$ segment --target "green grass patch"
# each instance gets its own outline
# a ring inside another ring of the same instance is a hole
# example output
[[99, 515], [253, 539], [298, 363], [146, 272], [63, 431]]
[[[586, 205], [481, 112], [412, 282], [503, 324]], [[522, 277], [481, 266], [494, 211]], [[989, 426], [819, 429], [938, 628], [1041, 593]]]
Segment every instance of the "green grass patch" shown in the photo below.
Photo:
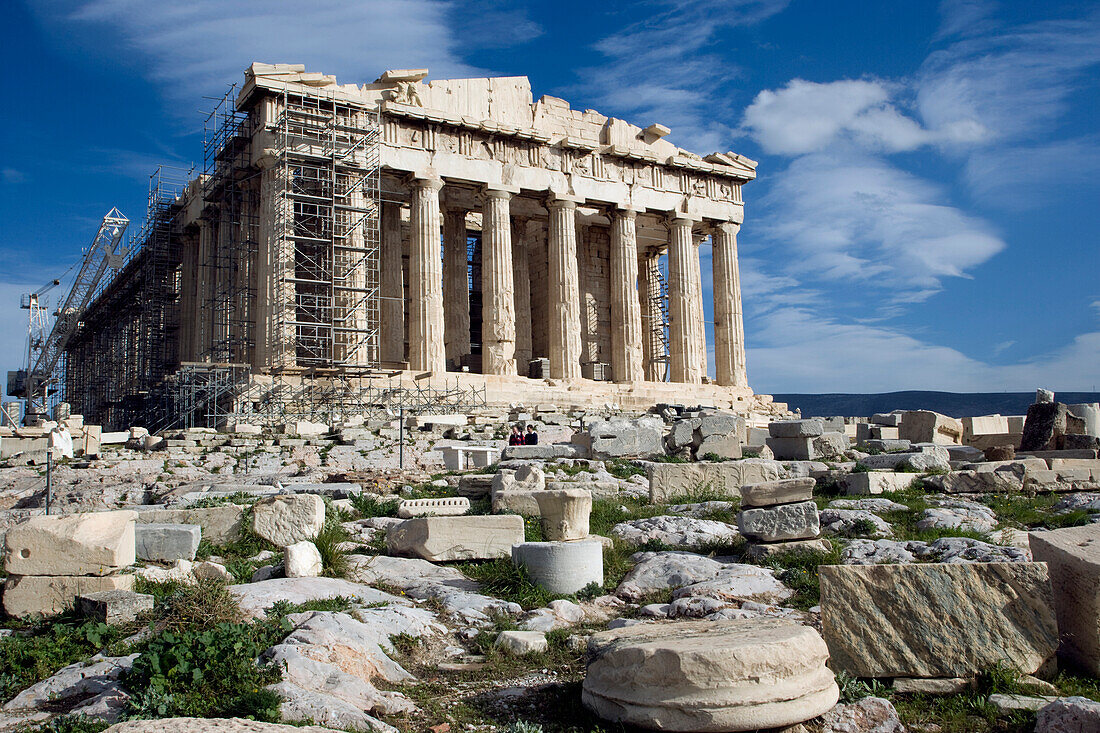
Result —
[[1058, 514], [1054, 513], [1053, 507], [1065, 497], [1059, 494], [1050, 493], [1034, 496], [1024, 494], [1006, 495], [986, 495], [980, 501], [992, 509], [997, 516], [999, 526], [1023, 529], [1034, 529], [1038, 528], [1053, 529], [1085, 525], [1089, 523], [1089, 512], [1080, 509]]
[[396, 517], [400, 501], [396, 500], [382, 501], [377, 495], [361, 493], [350, 498], [353, 506], [362, 518], [379, 517]]
[[842, 548], [839, 543], [833, 541], [831, 551], [826, 553], [803, 549], [797, 549], [760, 559], [755, 563], [773, 569], [777, 578], [795, 592], [794, 596], [783, 605], [805, 610], [817, 605], [820, 600], [820, 591], [818, 567], [822, 565], [839, 565]]
[[328, 520], [318, 534], [312, 540], [322, 558], [322, 575], [327, 577], [340, 578], [344, 577], [349, 570], [348, 553], [341, 547], [342, 543], [348, 542], [351, 538], [349, 533], [337, 520]]
[[458, 565], [459, 569], [469, 577], [479, 582], [484, 593], [511, 602], [517, 603], [525, 609], [530, 609], [546, 606], [551, 600], [570, 597], [566, 596], [553, 595], [532, 581], [524, 568], [515, 566], [509, 558], [500, 558], [495, 560], [466, 562]]
[[647, 476], [647, 470], [635, 462], [619, 458], [607, 462], [606, 469], [612, 476], [624, 480], [636, 475]]
[[50, 676], [63, 667], [85, 659], [132, 633], [134, 629], [110, 625], [77, 617], [72, 613], [60, 617], [31, 624], [0, 640], [0, 700], [6, 701], [25, 688]]

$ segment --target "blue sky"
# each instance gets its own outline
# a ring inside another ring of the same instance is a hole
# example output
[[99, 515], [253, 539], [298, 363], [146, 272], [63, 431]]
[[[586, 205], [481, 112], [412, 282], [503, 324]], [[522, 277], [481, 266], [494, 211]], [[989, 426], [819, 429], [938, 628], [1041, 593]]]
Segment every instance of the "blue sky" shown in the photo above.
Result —
[[906, 389], [969, 391], [1029, 390], [1041, 384], [1066, 391], [1100, 387], [1100, 74], [1100, 11], [1095, 2], [912, 2], [785, 0], [672, 0], [530, 3], [417, 0], [266, 2], [96, 0], [85, 2], [40, 1], [9, 5], [0, 43], [6, 104], [0, 114], [0, 305], [0, 369], [15, 368], [21, 362], [26, 321], [17, 296], [61, 274], [79, 257], [104, 213], [116, 205], [138, 225], [144, 210], [149, 175], [158, 164], [200, 165], [203, 114], [252, 61], [301, 63], [347, 82], [369, 82], [387, 68], [428, 67], [431, 77], [528, 75], [536, 96], [550, 94], [644, 126], [657, 121], [672, 127], [672, 141], [701, 154], [732, 150], [759, 161], [759, 179], [745, 187], [746, 220], [739, 236], [750, 383], [757, 392], [870, 392]]

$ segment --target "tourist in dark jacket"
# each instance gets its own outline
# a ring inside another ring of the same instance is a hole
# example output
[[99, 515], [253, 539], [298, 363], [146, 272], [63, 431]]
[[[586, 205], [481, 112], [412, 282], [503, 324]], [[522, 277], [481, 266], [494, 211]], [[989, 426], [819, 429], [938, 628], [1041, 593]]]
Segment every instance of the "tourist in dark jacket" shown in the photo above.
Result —
[[538, 434], [535, 430], [533, 425], [528, 424], [526, 434], [524, 437], [524, 445], [538, 445]]

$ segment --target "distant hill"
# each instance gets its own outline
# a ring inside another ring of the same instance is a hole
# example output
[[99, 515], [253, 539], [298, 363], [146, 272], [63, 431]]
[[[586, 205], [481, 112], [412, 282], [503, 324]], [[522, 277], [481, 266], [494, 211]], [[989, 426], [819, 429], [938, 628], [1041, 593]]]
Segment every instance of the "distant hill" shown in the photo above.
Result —
[[[898, 410], [930, 410], [955, 417], [975, 416], [992, 414], [1023, 415], [1034, 401], [1035, 392], [1017, 393], [957, 393], [930, 391], [902, 391], [880, 394], [774, 394], [775, 401], [787, 403], [791, 410], [799, 409], [804, 417], [817, 416], [866, 416]], [[1100, 402], [1100, 392], [1057, 392], [1055, 400], [1068, 404]]]

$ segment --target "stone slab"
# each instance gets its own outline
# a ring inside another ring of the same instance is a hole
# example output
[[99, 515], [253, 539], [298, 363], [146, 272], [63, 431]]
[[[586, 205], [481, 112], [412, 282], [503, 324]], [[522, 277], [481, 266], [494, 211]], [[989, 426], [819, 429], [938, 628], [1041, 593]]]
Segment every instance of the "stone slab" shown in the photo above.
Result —
[[771, 507], [745, 509], [738, 514], [738, 527], [740, 532], [747, 537], [763, 542], [777, 542], [816, 538], [820, 532], [820, 527], [818, 511], [815, 503], [810, 501]]
[[824, 431], [824, 425], [821, 420], [811, 419], [809, 420], [795, 420], [777, 421], [769, 423], [769, 433], [772, 438], [791, 438], [816, 437], [822, 435]]
[[201, 540], [201, 529], [198, 525], [184, 524], [143, 523], [135, 525], [135, 541], [137, 558], [148, 561], [169, 563], [182, 559], [190, 561], [194, 560]]
[[192, 524], [200, 526], [203, 539], [214, 545], [223, 545], [240, 539], [244, 507], [233, 504], [204, 508], [173, 509], [161, 508], [139, 509], [137, 515], [137, 523]]
[[910, 487], [916, 474], [887, 471], [869, 471], [849, 474], [841, 478], [840, 485], [846, 495], [875, 495], [890, 492], [904, 491]]
[[128, 590], [109, 590], [77, 596], [76, 603], [81, 613], [86, 617], [112, 625], [129, 623], [137, 619], [140, 614], [153, 611], [154, 599], [152, 595], [132, 592]]
[[1046, 562], [1049, 569], [1061, 643], [1060, 653], [1095, 675], [1100, 675], [1100, 523], [1085, 526], [1029, 533], [1028, 538], [1034, 559], [1038, 562]]
[[3, 606], [6, 613], [12, 617], [47, 616], [58, 614], [73, 608], [78, 596], [113, 590], [132, 590], [134, 575], [76, 576], [28, 576], [10, 575], [3, 585]]
[[777, 460], [812, 460], [815, 456], [812, 437], [769, 437], [766, 442], [767, 447], [771, 450]]
[[648, 471], [651, 503], [664, 503], [673, 498], [715, 495], [740, 498], [742, 485], [778, 480], [781, 476], [782, 466], [778, 462], [765, 459], [745, 459], [718, 463], [699, 463], [691, 464], [651, 463]]
[[984, 563], [820, 566], [822, 633], [829, 647], [832, 667], [858, 677], [966, 677], [999, 663], [1008, 664], [1027, 674], [1039, 670], [1054, 656], [1058, 642], [1050, 580], [1045, 563]]
[[792, 478], [741, 486], [741, 503], [743, 507], [763, 507], [800, 502], [810, 500], [816, 483], [813, 478]]
[[512, 556], [512, 546], [524, 541], [524, 519], [517, 515], [493, 515], [489, 516], [423, 517], [410, 519], [388, 529], [385, 537], [390, 554], [417, 557], [434, 562], [457, 560], [507, 558]]
[[136, 558], [135, 547], [135, 511], [120, 511], [58, 515], [43, 515], [34, 517], [8, 530], [5, 536], [5, 570], [12, 575], [70, 576], [91, 575], [107, 575], [133, 564]]

